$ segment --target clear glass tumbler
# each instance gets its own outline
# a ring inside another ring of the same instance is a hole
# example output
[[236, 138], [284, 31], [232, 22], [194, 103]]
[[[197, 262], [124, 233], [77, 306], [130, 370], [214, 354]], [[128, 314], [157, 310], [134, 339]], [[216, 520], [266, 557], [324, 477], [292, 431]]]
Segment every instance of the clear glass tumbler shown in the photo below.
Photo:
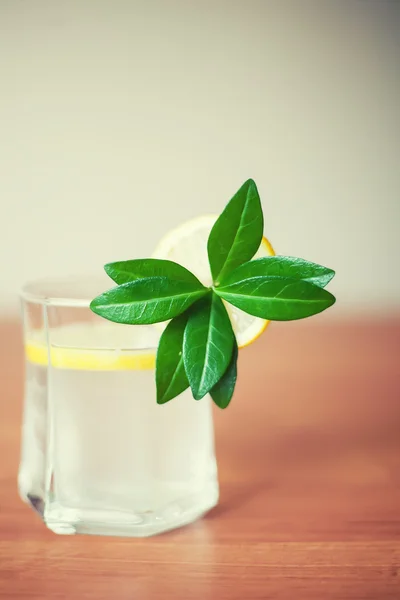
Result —
[[115, 324], [102, 319], [89, 310], [90, 299], [110, 286], [106, 281], [75, 280], [38, 282], [25, 286], [22, 296], [26, 369], [24, 414], [19, 482], [20, 495], [40, 514], [48, 527], [55, 532], [65, 534], [84, 533], [134, 536], [148, 536], [192, 522], [214, 506], [219, 499], [211, 403], [208, 397], [196, 402], [188, 390], [165, 405], [157, 405], [154, 378], [155, 353], [160, 333], [159, 326], [135, 326]]

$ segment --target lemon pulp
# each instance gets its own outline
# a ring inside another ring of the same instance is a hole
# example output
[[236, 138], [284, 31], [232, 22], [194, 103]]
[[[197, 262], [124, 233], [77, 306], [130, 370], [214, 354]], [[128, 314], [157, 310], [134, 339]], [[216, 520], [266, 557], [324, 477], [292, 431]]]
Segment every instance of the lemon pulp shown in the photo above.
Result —
[[[210, 286], [212, 282], [212, 277], [209, 265], [207, 249], [207, 241], [211, 230], [217, 218], [217, 215], [204, 215], [184, 223], [166, 234], [158, 244], [153, 255], [154, 258], [167, 259], [172, 260], [181, 264], [194, 273], [205, 286]], [[231, 320], [239, 348], [243, 348], [256, 340], [263, 332], [269, 323], [269, 321], [250, 315], [236, 307], [224, 302]], [[275, 256], [275, 251], [267, 238], [263, 237], [260, 247], [254, 257], [255, 259], [268, 256]]]

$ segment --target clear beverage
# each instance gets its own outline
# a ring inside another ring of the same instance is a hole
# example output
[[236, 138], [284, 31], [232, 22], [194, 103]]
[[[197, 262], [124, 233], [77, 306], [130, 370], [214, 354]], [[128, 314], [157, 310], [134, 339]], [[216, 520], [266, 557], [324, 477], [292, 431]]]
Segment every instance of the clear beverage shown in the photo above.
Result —
[[157, 405], [154, 378], [154, 342], [159, 336], [158, 328], [145, 326], [135, 327], [114, 325], [91, 316], [88, 322], [52, 324], [48, 314], [41, 329], [26, 328], [26, 386], [21, 459], [19, 477], [20, 494], [39, 512], [49, 528], [58, 533], [93, 533], [140, 536], [151, 535], [192, 521], [214, 506], [218, 500], [218, 489], [210, 398], [195, 402], [189, 390], [165, 405]]

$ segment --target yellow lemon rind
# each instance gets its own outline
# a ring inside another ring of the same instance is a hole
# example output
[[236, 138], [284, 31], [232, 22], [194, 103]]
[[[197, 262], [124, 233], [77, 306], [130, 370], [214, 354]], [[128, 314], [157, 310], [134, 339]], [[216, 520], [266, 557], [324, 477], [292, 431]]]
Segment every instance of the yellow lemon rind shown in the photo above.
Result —
[[[128, 370], [151, 370], [155, 368], [155, 354], [151, 353], [139, 354], [126, 351], [121, 353], [102, 350], [84, 350], [80, 349], [52, 347], [50, 350], [50, 358], [51, 366], [57, 368], [79, 370], [107, 371]], [[28, 342], [25, 346], [25, 355], [27, 360], [32, 363], [42, 366], [48, 366], [49, 360], [47, 346]]]

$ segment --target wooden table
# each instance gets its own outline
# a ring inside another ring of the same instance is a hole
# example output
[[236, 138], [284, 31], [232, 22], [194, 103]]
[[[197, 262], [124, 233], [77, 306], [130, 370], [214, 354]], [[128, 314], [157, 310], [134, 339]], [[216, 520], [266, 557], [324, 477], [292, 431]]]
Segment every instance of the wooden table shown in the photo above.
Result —
[[56, 536], [45, 528], [36, 515], [18, 499], [16, 490], [22, 394], [22, 354], [19, 328], [11, 324], [0, 325], [0, 598], [9, 600], [24, 599], [168, 600], [339, 599], [400, 599], [400, 320], [331, 323], [321, 316], [305, 322], [272, 325], [266, 336], [240, 354], [240, 383], [233, 403], [226, 412], [215, 412], [222, 498], [219, 507], [196, 524], [161, 536], [142, 540], [76, 536]]

